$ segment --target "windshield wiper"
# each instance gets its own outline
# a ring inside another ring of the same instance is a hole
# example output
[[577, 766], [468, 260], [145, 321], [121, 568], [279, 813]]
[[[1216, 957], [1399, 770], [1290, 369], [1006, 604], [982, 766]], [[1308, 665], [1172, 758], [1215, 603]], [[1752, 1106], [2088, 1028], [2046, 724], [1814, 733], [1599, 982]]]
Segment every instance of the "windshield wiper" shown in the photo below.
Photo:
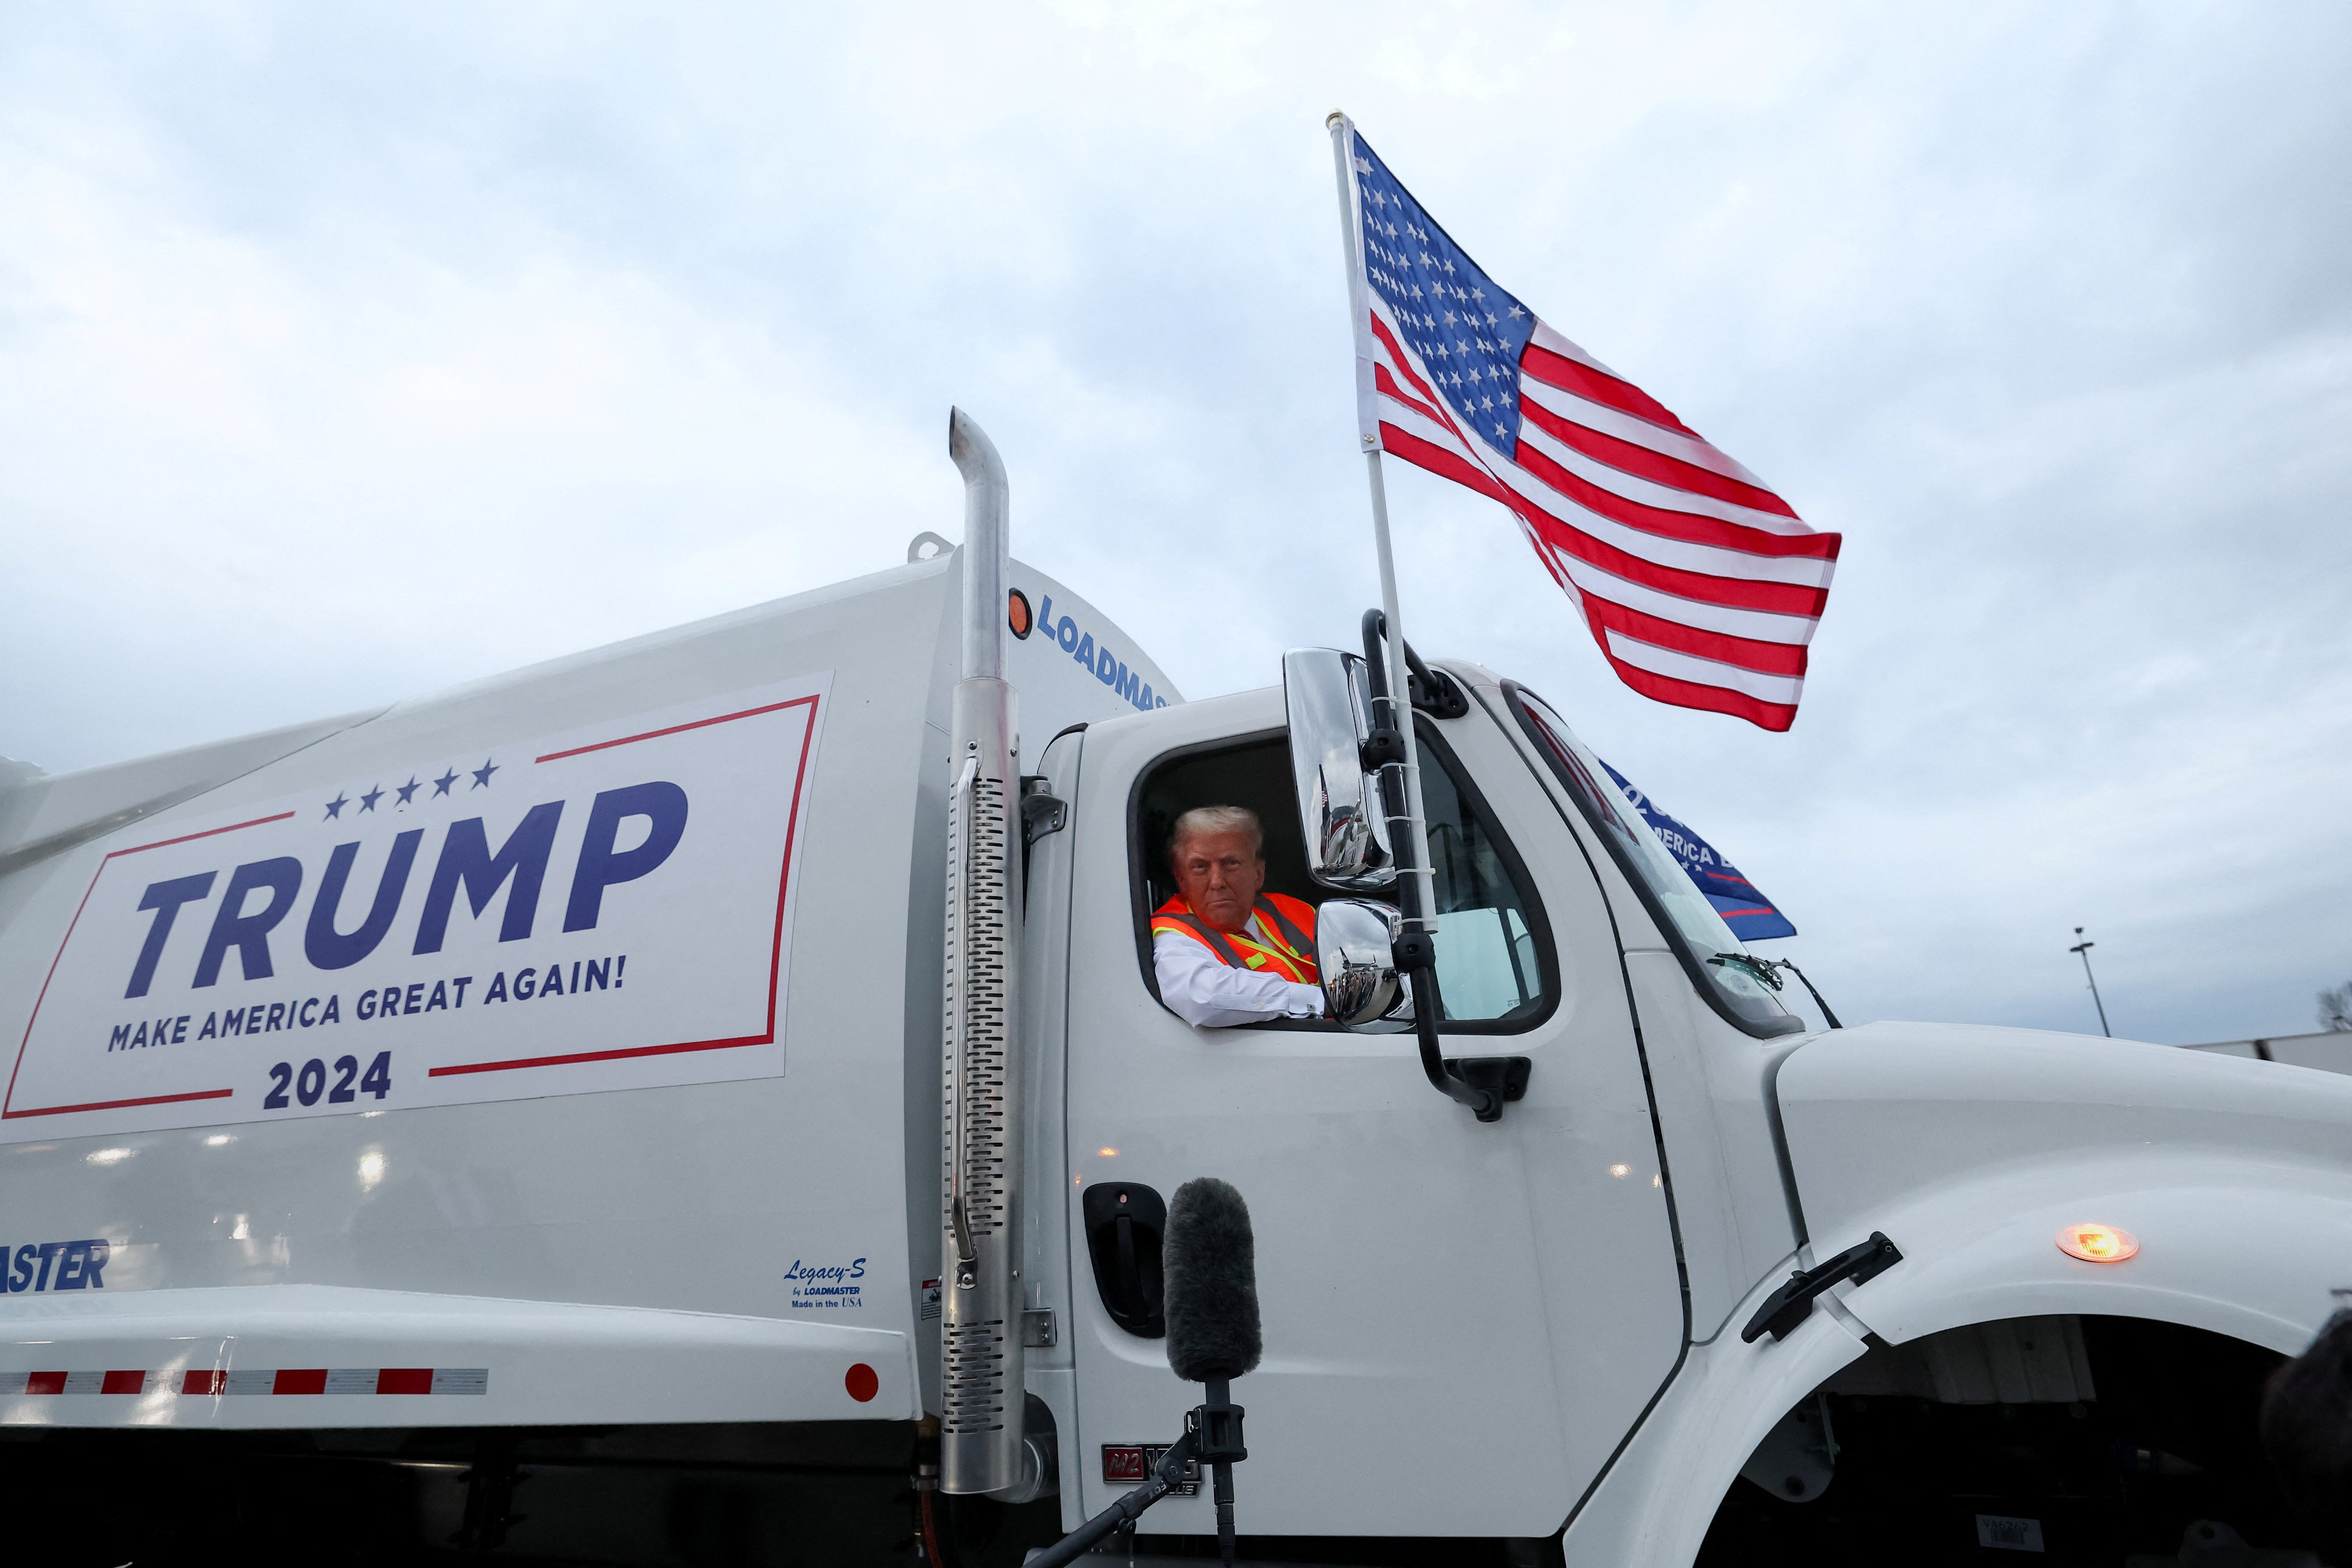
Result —
[[1818, 1007], [1831, 1030], [1842, 1029], [1842, 1024], [1818, 990], [1792, 960], [1766, 958], [1744, 953], [1717, 953], [1706, 961], [1717, 967], [1731, 965], [1752, 976], [1777, 994], [1784, 984], [1777, 971], [1784, 969], [1796, 975]]

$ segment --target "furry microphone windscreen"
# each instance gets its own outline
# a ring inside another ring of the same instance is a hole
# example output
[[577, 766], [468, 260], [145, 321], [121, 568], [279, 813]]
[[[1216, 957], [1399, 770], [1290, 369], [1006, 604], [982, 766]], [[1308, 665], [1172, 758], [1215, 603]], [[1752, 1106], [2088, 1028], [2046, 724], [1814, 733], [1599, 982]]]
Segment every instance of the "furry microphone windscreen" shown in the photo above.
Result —
[[1263, 1349], [1255, 1278], [1254, 1240], [1247, 1207], [1236, 1188], [1211, 1176], [1183, 1183], [1170, 1203], [1162, 1246], [1166, 1338], [1169, 1364], [1180, 1379], [1202, 1383], [1236, 1378], [1257, 1366]]

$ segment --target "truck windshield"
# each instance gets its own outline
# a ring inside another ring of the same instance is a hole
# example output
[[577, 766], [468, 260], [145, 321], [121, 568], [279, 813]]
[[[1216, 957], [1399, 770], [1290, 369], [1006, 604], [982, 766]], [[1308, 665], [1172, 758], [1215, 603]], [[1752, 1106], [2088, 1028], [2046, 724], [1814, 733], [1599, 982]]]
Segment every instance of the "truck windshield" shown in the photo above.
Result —
[[1505, 691], [1526, 732], [1649, 906], [1693, 978], [1729, 1018], [1749, 1032], [1767, 1036], [1799, 1030], [1804, 1026], [1754, 974], [1738, 964], [1709, 962], [1719, 956], [1744, 954], [1742, 945], [1584, 745], [1547, 703], [1513, 683], [1507, 683]]

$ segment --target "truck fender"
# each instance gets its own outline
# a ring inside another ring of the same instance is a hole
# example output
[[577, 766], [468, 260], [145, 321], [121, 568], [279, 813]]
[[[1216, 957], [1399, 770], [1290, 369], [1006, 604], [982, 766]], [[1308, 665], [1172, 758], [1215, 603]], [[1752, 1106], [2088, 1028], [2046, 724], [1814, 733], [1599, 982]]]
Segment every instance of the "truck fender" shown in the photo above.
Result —
[[1679, 1567], [1693, 1561], [1713, 1520], [1718, 1501], [1759, 1443], [1790, 1409], [1839, 1369], [1864, 1354], [1865, 1342], [1835, 1310], [1814, 1310], [1784, 1341], [1767, 1336], [1744, 1343], [1736, 1330], [1749, 1320], [1786, 1276], [1776, 1273], [1750, 1291], [1722, 1333], [1689, 1347], [1683, 1364], [1569, 1521], [1562, 1544], [1567, 1565]]
[[[2203, 1329], [2285, 1353], [2300, 1352], [2334, 1308], [2330, 1288], [2352, 1286], [2352, 1080], [2326, 1073], [2122, 1041], [1972, 1026], [1878, 1023], [1816, 1038], [1782, 1059], [1773, 1081], [1790, 1167], [1813, 1257], [1827, 1258], [1882, 1230], [1904, 1254], [1904, 1261], [1840, 1295], [1859, 1322], [1892, 1343], [1969, 1323], [2032, 1315], [2082, 1313], [2134, 1316]], [[2062, 1226], [2117, 1226], [2138, 1239], [2137, 1255], [2105, 1264], [2069, 1257], [2057, 1245]]]
[[[1696, 1555], [1720, 1500], [1757, 1446], [1785, 1412], [1865, 1349], [1865, 1334], [1895, 1343], [1978, 1322], [2064, 1313], [2131, 1317], [2195, 1327], [2294, 1355], [2305, 1349], [2352, 1280], [2352, 1179], [2320, 1168], [2191, 1150], [2159, 1155], [2153, 1149], [2123, 1158], [2110, 1149], [2008, 1166], [1923, 1192], [1814, 1240], [1798, 1257], [1805, 1267], [1882, 1231], [1904, 1252], [1903, 1260], [1861, 1285], [1833, 1288], [1786, 1340], [1741, 1344], [1737, 1330], [1753, 1320], [1785, 1275], [1764, 1281], [1710, 1345], [1701, 1345], [1567, 1536], [1568, 1562], [1686, 1565]], [[2115, 1264], [2083, 1261], [2058, 1249], [2060, 1228], [2086, 1222], [2129, 1231], [2140, 1250]]]
[[[2310, 1166], [2190, 1149], [2158, 1154], [2154, 1148], [2125, 1157], [2109, 1149], [2011, 1166], [1922, 1191], [1817, 1238], [1794, 1260], [1805, 1268], [1882, 1230], [1903, 1250], [1904, 1260], [1861, 1285], [1833, 1288], [1785, 1340], [1738, 1338], [1787, 1275], [1780, 1270], [1757, 1285], [1712, 1342], [1692, 1345], [1681, 1369], [1570, 1521], [1563, 1542], [1567, 1563], [1682, 1565], [1695, 1558], [1721, 1499], [1758, 1445], [1788, 1410], [1866, 1349], [1865, 1334], [1897, 1343], [1964, 1324], [2049, 1314], [2105, 1314], [2168, 1322], [2225, 1334], [2290, 1355], [2305, 1347], [2352, 1279], [2352, 1177]], [[2058, 1249], [2059, 1228], [2085, 1221], [2122, 1228], [2139, 1241], [2139, 1253], [2117, 1264], [2085, 1263]]]
[[[2331, 1291], [2352, 1287], [2352, 1179], [2339, 1173], [2233, 1154], [2153, 1149], [2131, 1156], [2103, 1150], [1997, 1170], [1932, 1190], [1913, 1192], [1862, 1226], [1819, 1238], [1813, 1251], [1823, 1257], [1881, 1229], [1905, 1252], [1905, 1261], [1860, 1286], [1838, 1291], [1846, 1311], [1871, 1332], [1896, 1344], [1956, 1326], [2010, 1318], [2069, 1313], [2137, 1317], [2208, 1330], [2287, 1354], [2300, 1354], [2337, 1303]], [[2117, 1227], [2137, 1239], [2138, 1252], [2117, 1262], [2086, 1262], [2060, 1250], [2060, 1228], [2084, 1223]]]

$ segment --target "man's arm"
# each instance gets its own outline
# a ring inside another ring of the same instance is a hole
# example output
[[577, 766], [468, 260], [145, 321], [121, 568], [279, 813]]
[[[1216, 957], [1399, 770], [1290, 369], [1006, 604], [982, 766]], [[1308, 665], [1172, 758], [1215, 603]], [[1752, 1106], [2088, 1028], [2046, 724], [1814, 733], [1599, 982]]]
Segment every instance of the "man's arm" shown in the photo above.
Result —
[[1223, 1027], [1284, 1017], [1320, 1017], [1325, 1004], [1319, 987], [1289, 982], [1275, 975], [1224, 966], [1200, 942], [1184, 935], [1163, 933], [1154, 936], [1154, 967], [1162, 999], [1179, 1016], [1196, 1027]]

